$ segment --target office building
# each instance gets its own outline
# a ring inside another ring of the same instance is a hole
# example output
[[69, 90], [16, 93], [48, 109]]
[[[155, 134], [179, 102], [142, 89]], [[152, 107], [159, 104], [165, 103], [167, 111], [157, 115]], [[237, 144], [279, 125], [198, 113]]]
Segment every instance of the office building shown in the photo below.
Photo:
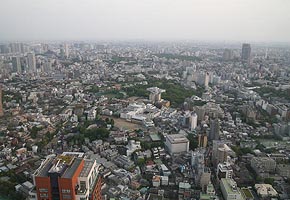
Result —
[[221, 180], [221, 185], [220, 185], [223, 196], [225, 200], [244, 200], [241, 193], [240, 189], [238, 188], [236, 183], [233, 179], [223, 178]]
[[217, 177], [220, 181], [223, 178], [231, 179], [233, 174], [233, 170], [231, 166], [228, 162], [223, 162], [225, 163], [219, 163], [217, 167]]
[[192, 113], [190, 117], [190, 127], [191, 131], [195, 130], [197, 126], [197, 121], [198, 117], [196, 113]]
[[229, 49], [225, 49], [223, 53], [223, 60], [225, 61], [229, 61], [233, 59], [233, 50]]
[[234, 153], [230, 147], [223, 141], [215, 140], [213, 140], [212, 155], [212, 163], [216, 166], [220, 163], [222, 163], [227, 162], [229, 154], [230, 155], [234, 155]]
[[12, 58], [13, 72], [16, 72], [20, 74], [22, 72], [21, 67], [21, 62], [20, 57], [16, 56], [18, 57], [14, 57]]
[[210, 182], [211, 178], [211, 173], [209, 168], [205, 168], [205, 171], [201, 174], [199, 184], [202, 189], [202, 191], [205, 191], [207, 187]]
[[198, 147], [202, 148], [206, 148], [207, 146], [208, 138], [206, 134], [207, 133], [203, 134], [198, 134]]
[[68, 44], [64, 44], [64, 49], [65, 57], [68, 58], [69, 56], [69, 48]]
[[2, 102], [2, 87], [0, 84], [0, 116], [1, 118], [4, 114]]
[[46, 159], [36, 171], [34, 174], [34, 183], [36, 187], [37, 200], [57, 200], [55, 199], [64, 200], [101, 200], [101, 178], [99, 175], [99, 165], [96, 164], [96, 161], [83, 158], [84, 153], [70, 152], [64, 152], [63, 154], [56, 156], [55, 155], [49, 156]]
[[241, 57], [243, 61], [250, 61], [251, 55], [251, 48], [250, 44], [248, 44], [244, 43], [242, 46], [242, 55]]
[[28, 72], [32, 73], [36, 72], [36, 61], [35, 54], [33, 53], [28, 53], [27, 56], [27, 62], [28, 68]]
[[180, 134], [171, 134], [173, 135], [168, 135], [166, 136], [166, 140], [165, 144], [170, 154], [174, 154], [178, 153], [187, 152], [189, 151], [189, 141], [184, 135]]
[[219, 139], [220, 127], [219, 119], [216, 118], [216, 119], [211, 120], [210, 123], [210, 129], [209, 140], [217, 140]]
[[161, 93], [163, 93], [167, 91], [162, 89], [161, 89], [157, 87], [150, 87], [152, 88], [147, 88], [147, 92], [148, 91], [150, 92], [149, 96], [149, 100], [154, 103], [162, 101], [161, 100]]
[[210, 76], [208, 72], [205, 73], [204, 82], [204, 87], [207, 88], [208, 88], [209, 84]]
[[257, 175], [263, 177], [263, 178], [267, 178], [269, 176], [269, 172], [274, 172], [276, 168], [276, 161], [274, 159], [267, 157], [253, 157], [251, 160], [251, 166], [255, 171]]

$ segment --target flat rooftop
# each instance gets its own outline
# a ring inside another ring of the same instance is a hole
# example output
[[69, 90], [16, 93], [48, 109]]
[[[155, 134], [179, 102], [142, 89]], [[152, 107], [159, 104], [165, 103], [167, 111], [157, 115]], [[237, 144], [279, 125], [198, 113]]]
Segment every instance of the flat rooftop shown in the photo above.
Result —
[[228, 194], [240, 194], [240, 193], [236, 184], [232, 179], [224, 178], [222, 178], [221, 181], [224, 186], [226, 191], [227, 191]]
[[157, 135], [159, 134], [150, 134], [150, 137], [152, 141], [159, 141], [162, 139]]
[[246, 198], [253, 199], [254, 199], [254, 197], [251, 192], [248, 188], [242, 188], [241, 190]]
[[84, 162], [84, 166], [79, 176], [80, 177], [86, 177], [90, 174], [89, 173], [91, 170], [94, 164], [94, 161], [90, 160], [85, 160]]
[[46, 177], [48, 176], [48, 172], [53, 165], [54, 162], [53, 162], [55, 158], [53, 157], [49, 157], [51, 158], [46, 159], [44, 163], [40, 166], [39, 171], [39, 172], [35, 175], [41, 177]]
[[190, 141], [182, 134], [173, 134], [171, 135], [167, 135], [167, 138], [171, 144], [186, 143]]
[[69, 166], [61, 177], [64, 178], [72, 178], [75, 173], [75, 172], [81, 163], [82, 162], [82, 158], [76, 158], [70, 167]]

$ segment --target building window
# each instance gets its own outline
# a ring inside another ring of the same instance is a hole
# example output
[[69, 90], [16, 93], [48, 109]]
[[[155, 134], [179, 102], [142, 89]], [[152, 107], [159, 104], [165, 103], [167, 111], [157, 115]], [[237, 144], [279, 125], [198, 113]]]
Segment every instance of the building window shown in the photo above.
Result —
[[71, 190], [67, 189], [62, 189], [62, 193], [71, 193]]
[[39, 188], [39, 192], [48, 192], [48, 189], [46, 188]]
[[62, 195], [63, 199], [71, 199], [73, 197], [70, 195], [63, 195], [63, 197]]
[[41, 193], [40, 196], [42, 198], [47, 198], [48, 196], [49, 195], [45, 193]]
[[86, 188], [86, 181], [80, 181], [80, 187], [81, 189]]

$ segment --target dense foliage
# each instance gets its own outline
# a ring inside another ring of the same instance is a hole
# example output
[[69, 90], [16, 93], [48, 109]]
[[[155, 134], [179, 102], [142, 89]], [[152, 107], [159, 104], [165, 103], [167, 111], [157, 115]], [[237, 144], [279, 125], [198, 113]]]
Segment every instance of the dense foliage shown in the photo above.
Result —
[[128, 96], [136, 96], [147, 97], [148, 99], [149, 93], [146, 89], [150, 87], [158, 87], [162, 89], [165, 89], [167, 91], [164, 93], [162, 93], [162, 98], [169, 101], [173, 107], [177, 107], [183, 103], [185, 98], [186, 98], [190, 97], [194, 95], [201, 96], [202, 91], [201, 89], [197, 90], [189, 89], [183, 87], [183, 86], [176, 82], [172, 80], [149, 80], [147, 85], [136, 85], [132, 87], [126, 88], [125, 92], [126, 92]]

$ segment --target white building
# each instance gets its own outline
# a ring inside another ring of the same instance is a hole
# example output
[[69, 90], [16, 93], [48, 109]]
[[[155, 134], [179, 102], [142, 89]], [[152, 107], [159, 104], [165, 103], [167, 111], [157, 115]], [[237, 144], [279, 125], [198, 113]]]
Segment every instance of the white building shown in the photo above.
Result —
[[153, 188], [154, 187], [159, 187], [161, 182], [161, 177], [156, 175], [157, 176], [153, 176], [152, 181]]
[[142, 149], [141, 148], [141, 146], [140, 141], [130, 140], [129, 141], [127, 147], [126, 145], [127, 149], [127, 156], [131, 156], [131, 155], [134, 151]]
[[168, 176], [161, 176], [161, 185], [168, 185], [169, 181], [169, 180]]
[[86, 160], [85, 158], [84, 162], [84, 166], [78, 178], [78, 183], [79, 187], [77, 191], [76, 198], [76, 200], [80, 200], [85, 199], [93, 192], [92, 189], [93, 189], [92, 185], [95, 183], [97, 178], [98, 178], [98, 174], [100, 165], [97, 164], [95, 160]]
[[224, 178], [231, 179], [233, 174], [233, 170], [230, 164], [231, 163], [226, 162], [224, 163], [219, 163], [217, 167], [217, 175], [218, 179]]
[[197, 126], [197, 121], [198, 117], [196, 113], [192, 113], [190, 120], [190, 127], [191, 131], [195, 130]]
[[78, 122], [78, 116], [75, 114], [73, 114], [70, 119], [70, 121], [74, 123], [74, 122]]
[[189, 141], [184, 135], [180, 134], [173, 134], [171, 135], [167, 135], [165, 144], [170, 154], [180, 153], [184, 152], [188, 152], [189, 150]]
[[88, 113], [87, 116], [87, 120], [91, 121], [95, 120], [96, 116], [96, 112], [97, 113], [95, 109], [91, 109]]

